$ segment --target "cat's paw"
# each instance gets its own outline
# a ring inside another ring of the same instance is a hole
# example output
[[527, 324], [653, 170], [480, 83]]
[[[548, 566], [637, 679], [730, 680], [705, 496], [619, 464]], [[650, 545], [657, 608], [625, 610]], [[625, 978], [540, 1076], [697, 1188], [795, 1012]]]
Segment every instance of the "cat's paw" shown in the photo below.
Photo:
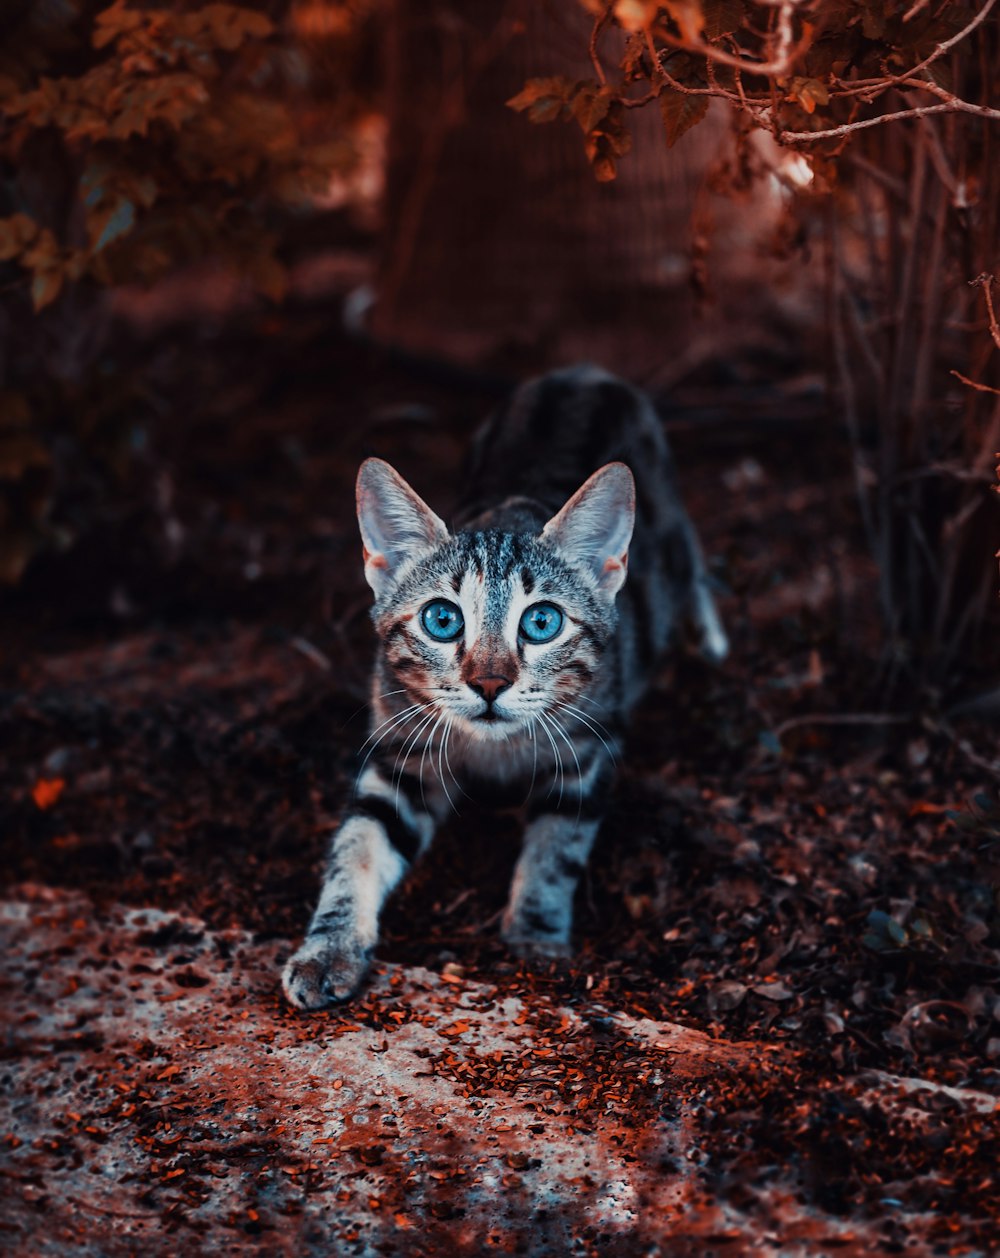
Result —
[[510, 936], [505, 938], [506, 946], [520, 959], [540, 961], [567, 960], [573, 956], [574, 950], [569, 942], [532, 936]]
[[501, 930], [502, 938], [509, 949], [518, 957], [529, 960], [544, 960], [567, 959], [573, 955], [573, 950], [568, 936], [562, 932], [547, 932], [531, 928], [520, 922], [504, 920]]
[[571, 916], [564, 906], [532, 902], [508, 904], [501, 920], [501, 935], [508, 948], [520, 958], [545, 960], [564, 959], [574, 955], [570, 940]]
[[356, 942], [349, 942], [325, 936], [307, 939], [286, 965], [282, 975], [282, 983], [285, 995], [291, 1005], [301, 1010], [316, 1010], [348, 999], [358, 990], [369, 968], [372, 951]]

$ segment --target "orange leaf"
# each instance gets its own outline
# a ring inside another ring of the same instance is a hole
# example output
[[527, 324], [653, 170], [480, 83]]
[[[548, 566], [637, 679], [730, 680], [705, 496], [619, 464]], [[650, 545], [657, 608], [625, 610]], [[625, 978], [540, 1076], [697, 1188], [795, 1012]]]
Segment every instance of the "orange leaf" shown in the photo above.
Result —
[[910, 808], [908, 815], [911, 817], [924, 814], [938, 814], [943, 813], [949, 810], [949, 806], [932, 803], [928, 801], [919, 801]]
[[32, 789], [32, 797], [39, 810], [44, 811], [50, 808], [57, 802], [65, 787], [65, 780], [60, 778], [53, 779], [39, 779]]

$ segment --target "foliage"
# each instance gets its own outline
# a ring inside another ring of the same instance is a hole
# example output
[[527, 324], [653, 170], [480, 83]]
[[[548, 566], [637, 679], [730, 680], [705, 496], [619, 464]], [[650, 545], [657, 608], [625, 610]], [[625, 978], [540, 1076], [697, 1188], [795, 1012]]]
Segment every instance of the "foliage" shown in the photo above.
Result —
[[[37, 311], [54, 301], [65, 283], [87, 278], [106, 284], [131, 280], [151, 281], [180, 260], [209, 255], [226, 259], [267, 295], [281, 297], [287, 278], [275, 254], [276, 236], [261, 227], [263, 203], [301, 204], [351, 161], [351, 148], [342, 137], [310, 144], [287, 96], [280, 93], [275, 21], [257, 9], [217, 2], [190, 8], [135, 8], [120, 0], [94, 15], [87, 49], [73, 47], [83, 66], [75, 72], [50, 74], [20, 59], [17, 47], [7, 47], [0, 71], [0, 113], [5, 121], [1, 153], [23, 171], [40, 136], [55, 137], [72, 175], [68, 211], [62, 222], [45, 222], [52, 201], [27, 195], [22, 176], [11, 199], [13, 212], [0, 221], [0, 261], [15, 260], [30, 274], [32, 303]], [[19, 33], [25, 38], [36, 33], [26, 23]]]
[[[35, 550], [69, 537], [50, 521], [60, 481], [49, 461], [56, 434], [77, 425], [72, 438], [113, 477], [129, 435], [119, 420], [105, 423], [109, 377], [98, 362], [108, 333], [99, 292], [105, 287], [128, 283], [149, 284], [184, 262], [212, 258], [272, 300], [283, 297], [289, 280], [280, 253], [283, 227], [356, 163], [353, 123], [372, 107], [344, 64], [352, 60], [369, 6], [367, 0], [333, 0], [325, 4], [191, 2], [159, 7], [128, 1], [52, 0], [45, 4], [7, 6], [0, 20], [0, 271], [5, 297], [0, 324], [9, 348], [0, 370], [0, 583], [17, 581]], [[111, 409], [136, 413], [137, 397], [126, 407], [119, 396]], [[79, 413], [85, 395], [97, 412]]]
[[[595, 77], [576, 81], [563, 77], [533, 78], [508, 104], [537, 123], [574, 116], [584, 131], [599, 179], [612, 177], [596, 142], [605, 118], [618, 107], [623, 111], [658, 101], [670, 146], [705, 117], [710, 99], [722, 99], [736, 110], [745, 126], [767, 130], [780, 145], [802, 149], [820, 167], [830, 150], [815, 147], [825, 141], [837, 141], [836, 152], [852, 134], [899, 118], [961, 112], [1000, 121], [1000, 110], [990, 107], [985, 83], [982, 103], [956, 95], [950, 54], [989, 19], [995, 0], [978, 7], [958, 0], [936, 4], [875, 0], [850, 5], [841, 0], [636, 0], [580, 0], [596, 19], [589, 48]], [[623, 31], [615, 81], [609, 81], [600, 52], [601, 39], [612, 24]], [[912, 92], [903, 109], [885, 109], [886, 102]], [[646, 92], [636, 95], [635, 85], [645, 84]]]

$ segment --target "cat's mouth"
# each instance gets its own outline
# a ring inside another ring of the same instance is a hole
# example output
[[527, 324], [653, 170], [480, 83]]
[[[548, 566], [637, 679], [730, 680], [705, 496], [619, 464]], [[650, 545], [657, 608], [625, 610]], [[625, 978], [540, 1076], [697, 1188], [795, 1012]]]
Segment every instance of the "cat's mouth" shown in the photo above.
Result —
[[471, 718], [471, 723], [475, 726], [487, 725], [496, 727], [516, 725], [520, 723], [518, 718], [509, 713], [498, 710], [492, 706]]

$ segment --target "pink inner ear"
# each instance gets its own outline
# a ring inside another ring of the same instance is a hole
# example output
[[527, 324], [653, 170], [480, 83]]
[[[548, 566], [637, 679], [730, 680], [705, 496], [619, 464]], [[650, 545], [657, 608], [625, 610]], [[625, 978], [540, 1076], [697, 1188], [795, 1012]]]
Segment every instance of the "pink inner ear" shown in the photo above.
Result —
[[363, 561], [365, 565], [378, 569], [388, 569], [388, 563], [384, 555], [377, 553], [370, 552], [367, 548], [363, 546]]
[[602, 571], [604, 574], [618, 570], [619, 568], [627, 570], [628, 562], [628, 553], [626, 550], [619, 559], [610, 556], [605, 562]]

